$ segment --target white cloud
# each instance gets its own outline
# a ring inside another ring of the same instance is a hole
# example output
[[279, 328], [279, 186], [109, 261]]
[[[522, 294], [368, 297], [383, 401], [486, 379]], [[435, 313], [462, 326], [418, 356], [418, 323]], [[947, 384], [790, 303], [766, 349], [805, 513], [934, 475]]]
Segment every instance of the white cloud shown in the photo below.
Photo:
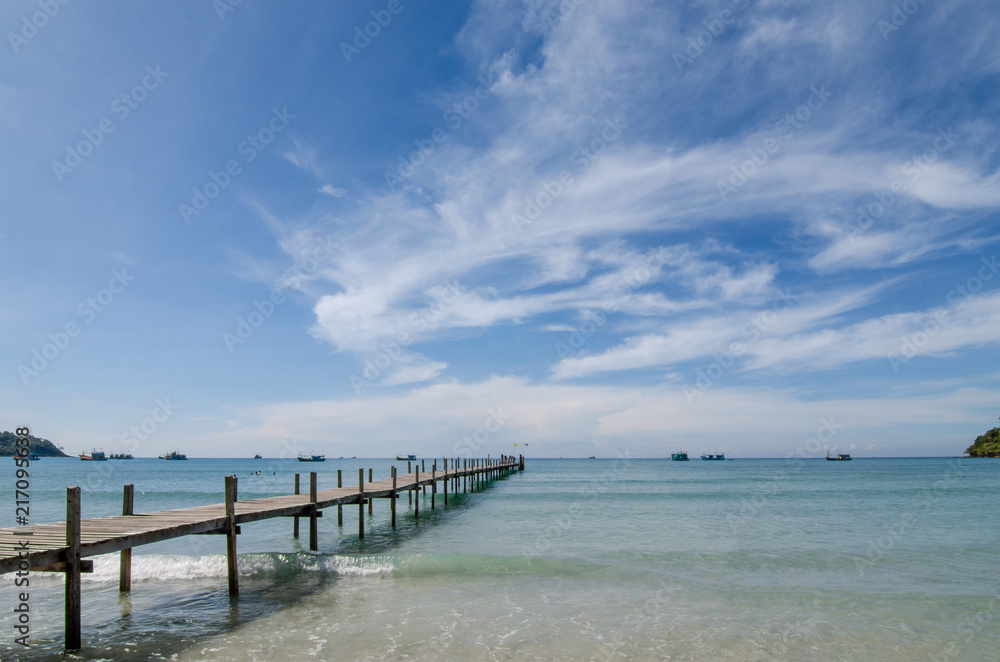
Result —
[[[504, 424], [481, 449], [481, 453], [515, 452], [513, 443], [529, 442], [533, 455], [550, 456], [574, 449], [579, 453], [593, 449], [629, 451], [632, 455], [665, 455], [683, 444], [711, 450], [719, 446], [736, 455], [782, 456], [814, 435], [823, 418], [839, 426], [834, 446], [869, 440], [871, 434], [929, 424], [980, 425], [1000, 394], [984, 388], [948, 386], [937, 391], [929, 384], [921, 393], [805, 401], [784, 390], [715, 389], [690, 406], [676, 384], [650, 387], [539, 385], [520, 378], [495, 377], [474, 383], [451, 382], [367, 397], [265, 405], [238, 409], [236, 414], [242, 425], [202, 438], [218, 449], [233, 444], [274, 444], [276, 439], [297, 439], [326, 453], [350, 447], [389, 454], [402, 438], [423, 454], [456, 454], [455, 447], [494, 411], [504, 416]], [[911, 438], [885, 451], [908, 455], [923, 448], [914, 445]]]
[[328, 183], [319, 189], [321, 193], [337, 198], [343, 197], [347, 194], [347, 190], [339, 187], [335, 187]]

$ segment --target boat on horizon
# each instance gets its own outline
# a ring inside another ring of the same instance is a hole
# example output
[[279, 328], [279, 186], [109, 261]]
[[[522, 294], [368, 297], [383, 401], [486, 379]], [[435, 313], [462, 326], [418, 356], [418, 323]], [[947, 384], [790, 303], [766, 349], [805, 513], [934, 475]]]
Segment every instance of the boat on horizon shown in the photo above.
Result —
[[672, 453], [671, 458], [674, 461], [688, 461], [689, 457], [686, 451], [681, 450], [680, 452]]
[[109, 459], [114, 460], [130, 460], [134, 459], [133, 454], [123, 453], [112, 453], [109, 457]]
[[398, 454], [395, 456], [397, 461], [413, 461], [417, 460], [417, 456], [413, 454], [401, 455], [403, 454]]
[[852, 459], [851, 454], [839, 454], [835, 457], [830, 456], [829, 451], [827, 451], [826, 461], [851, 461]]
[[159, 455], [159, 459], [168, 460], [186, 460], [188, 459], [186, 455], [177, 451], [173, 451], [160, 456]]
[[252, 458], [255, 459], [263, 459], [261, 455], [259, 454], [254, 454], [256, 455]]
[[301, 462], [325, 462], [325, 455], [319, 454], [321, 455], [312, 454], [314, 455], [305, 456], [300, 454], [297, 459]]
[[85, 461], [107, 461], [108, 459], [104, 452], [93, 449], [89, 455], [85, 453], [78, 454], [79, 459]]
[[41, 456], [36, 452], [31, 452], [29, 455], [29, 461], [36, 461], [41, 459]]
[[723, 461], [726, 459], [724, 453], [719, 453], [715, 454], [701, 454], [701, 460], [714, 461]]

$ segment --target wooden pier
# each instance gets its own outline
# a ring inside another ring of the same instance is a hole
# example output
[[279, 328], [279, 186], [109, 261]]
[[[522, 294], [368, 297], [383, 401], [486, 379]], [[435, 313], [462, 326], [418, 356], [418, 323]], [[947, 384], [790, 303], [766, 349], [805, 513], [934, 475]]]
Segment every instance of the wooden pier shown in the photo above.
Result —
[[0, 529], [0, 574], [16, 572], [61, 572], [66, 574], [65, 607], [65, 648], [78, 650], [81, 645], [81, 572], [92, 572], [93, 562], [84, 558], [120, 552], [120, 592], [131, 590], [131, 548], [188, 535], [207, 534], [226, 535], [229, 593], [238, 597], [239, 587], [236, 552], [236, 540], [243, 524], [278, 517], [294, 517], [293, 538], [299, 535], [299, 518], [309, 518], [309, 549], [318, 550], [317, 519], [325, 508], [338, 506], [338, 524], [342, 525], [342, 506], [356, 504], [359, 508], [359, 537], [364, 539], [365, 505], [370, 515], [373, 499], [389, 499], [392, 528], [396, 526], [397, 499], [403, 491], [409, 494], [414, 517], [419, 517], [420, 498], [412, 499], [412, 492], [431, 489], [431, 508], [435, 509], [439, 482], [443, 485], [445, 505], [449, 492], [482, 490], [493, 480], [524, 469], [524, 455], [519, 457], [503, 456], [498, 459], [443, 459], [441, 468], [433, 461], [429, 474], [423, 462], [399, 477], [394, 466], [388, 479], [373, 481], [371, 470], [366, 483], [363, 469], [359, 469], [359, 481], [355, 487], [343, 487], [339, 469], [336, 488], [319, 490], [315, 471], [310, 473], [308, 494], [299, 494], [299, 474], [295, 475], [294, 494], [238, 501], [236, 476], [225, 476], [225, 503], [142, 514], [133, 514], [133, 484], [123, 486], [123, 515], [80, 520], [80, 487], [67, 487], [67, 516], [65, 522]]

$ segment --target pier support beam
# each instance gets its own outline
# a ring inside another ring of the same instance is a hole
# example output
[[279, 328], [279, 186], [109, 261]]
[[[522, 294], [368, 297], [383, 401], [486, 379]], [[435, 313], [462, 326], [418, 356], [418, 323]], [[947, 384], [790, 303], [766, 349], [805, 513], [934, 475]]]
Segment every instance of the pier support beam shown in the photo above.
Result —
[[364, 507], [365, 503], [364, 494], [364, 472], [363, 468], [359, 468], [359, 527], [359, 539], [364, 539]]
[[[131, 584], [131, 547], [120, 551], [119, 591], [123, 593], [130, 592]], [[122, 516], [133, 516], [134, 492], [134, 484], [125, 484], [123, 488], [123, 501]]]
[[390, 499], [391, 509], [391, 527], [396, 529], [396, 503], [397, 495], [396, 491], [397, 485], [397, 470], [395, 466], [391, 467], [392, 491]]
[[[298, 540], [299, 536], [299, 517], [294, 515], [293, 520], [293, 538]], [[294, 488], [293, 495], [300, 495], [300, 474], [296, 473], [294, 476]]]
[[225, 509], [227, 521], [227, 528], [226, 532], [227, 543], [228, 579], [229, 592], [230, 596], [238, 596], [239, 592], [238, 583], [237, 551], [236, 540], [237, 530], [235, 520], [235, 504], [237, 500], [237, 477], [233, 475], [225, 476]]
[[78, 486], [67, 487], [66, 534], [65, 601], [65, 621], [64, 625], [65, 649], [78, 650], [81, 646], [81, 502], [81, 492]]
[[318, 551], [318, 517], [316, 505], [317, 499], [317, 472], [310, 472], [310, 502], [311, 506], [310, 517], [310, 551]]
[[[343, 505], [338, 504], [337, 508], [338, 516], [338, 527], [343, 527]], [[338, 468], [337, 473], [337, 487], [340, 488], [342, 487], [342, 470]]]

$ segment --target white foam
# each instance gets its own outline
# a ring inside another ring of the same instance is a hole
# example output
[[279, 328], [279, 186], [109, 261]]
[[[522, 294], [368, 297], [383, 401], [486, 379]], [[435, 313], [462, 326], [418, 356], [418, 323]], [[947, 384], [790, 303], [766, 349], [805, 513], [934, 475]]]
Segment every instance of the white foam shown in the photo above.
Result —
[[[388, 573], [394, 571], [394, 565], [388, 557], [354, 557], [334, 555], [295, 554], [250, 554], [238, 556], [239, 573], [244, 576], [284, 571], [297, 572], [321, 572], [352, 576], [362, 576]], [[132, 560], [132, 582], [155, 581], [188, 580], [225, 577], [227, 573], [227, 564], [225, 555], [186, 556], [182, 555], [133, 555]], [[118, 582], [119, 577], [119, 560], [117, 554], [94, 558], [94, 573], [82, 575], [85, 582], [104, 583]]]

